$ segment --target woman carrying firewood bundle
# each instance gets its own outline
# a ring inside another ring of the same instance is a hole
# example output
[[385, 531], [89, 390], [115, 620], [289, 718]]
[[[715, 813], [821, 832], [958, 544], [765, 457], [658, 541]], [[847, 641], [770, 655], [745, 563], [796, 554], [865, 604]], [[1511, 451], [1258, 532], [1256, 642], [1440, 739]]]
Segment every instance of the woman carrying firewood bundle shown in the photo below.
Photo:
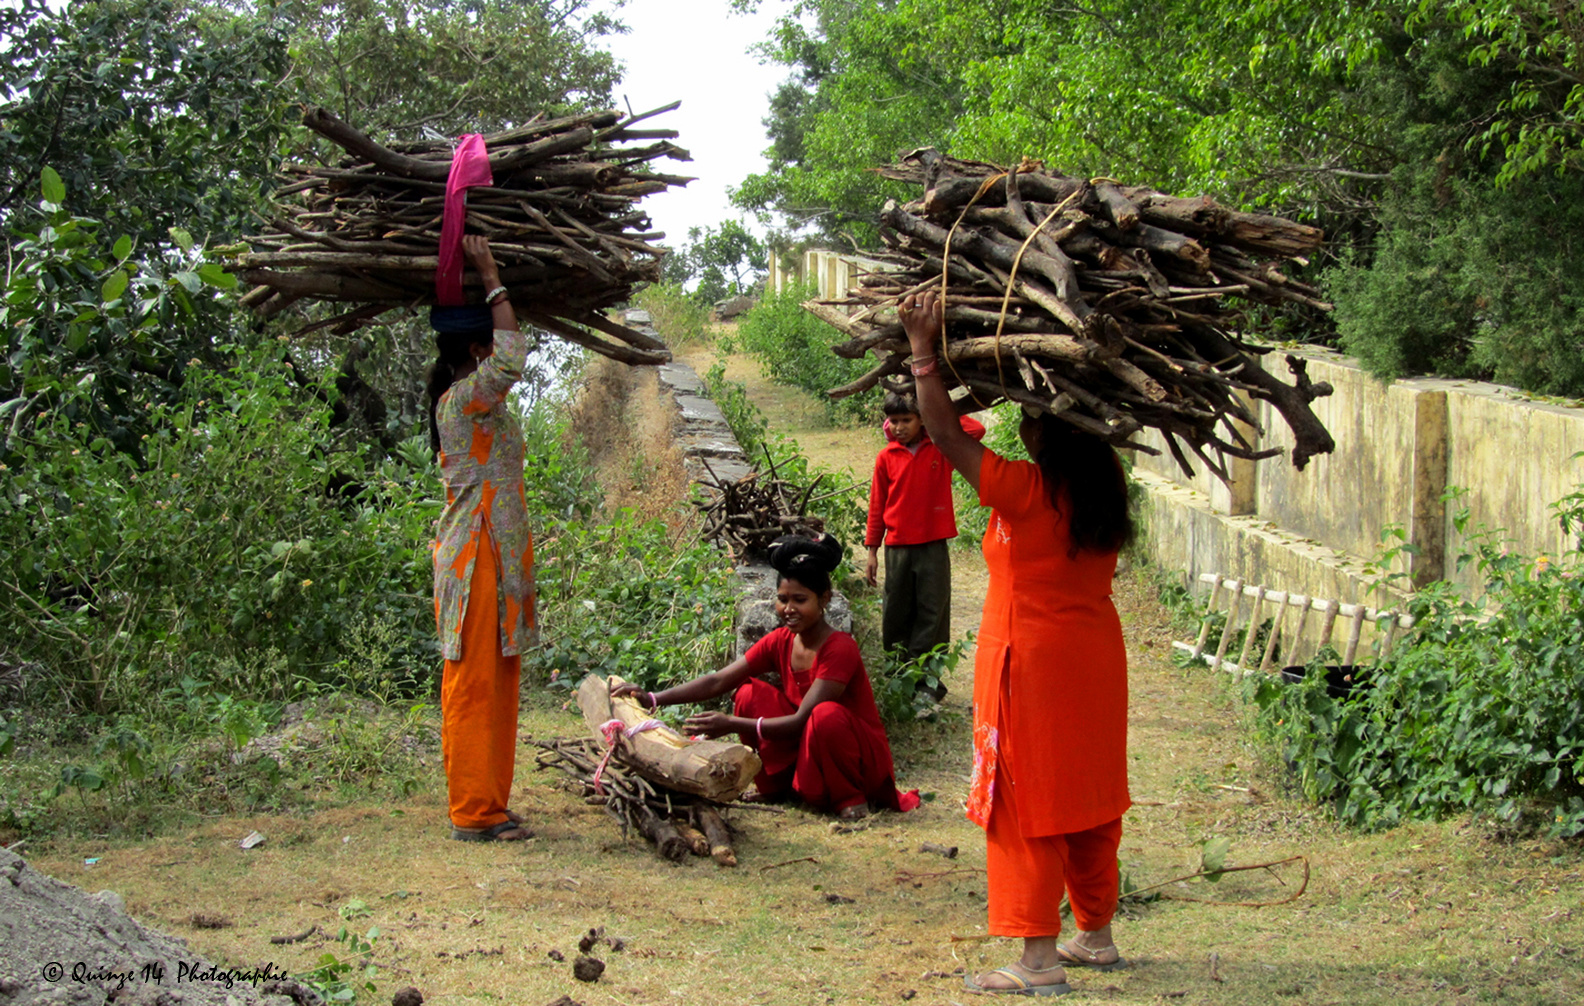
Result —
[[758, 752], [764, 766], [754, 781], [758, 799], [771, 799], [793, 792], [812, 808], [834, 811], [844, 820], [858, 820], [877, 808], [907, 811], [919, 805], [917, 792], [900, 793], [896, 788], [892, 755], [856, 641], [849, 634], [835, 630], [824, 618], [833, 593], [830, 575], [842, 561], [844, 549], [833, 537], [823, 534], [814, 539], [793, 536], [779, 540], [770, 550], [769, 561], [779, 574], [775, 605], [783, 626], [773, 630], [725, 668], [660, 692], [646, 692], [631, 684], [618, 685], [612, 696], [633, 695], [653, 710], [668, 704], [700, 702], [733, 692], [734, 713], [704, 712], [688, 717], [687, 731], [712, 737], [733, 732]]
[[[982, 545], [990, 577], [977, 644], [974, 691], [974, 754], [967, 815], [986, 830], [990, 934], [1024, 938], [1021, 960], [964, 982], [973, 991], [1055, 996], [1070, 991], [1063, 965], [1111, 969], [1123, 965], [1110, 931], [1120, 886], [1117, 859], [1123, 813], [1130, 807], [1126, 758], [1127, 704], [1126, 656], [1120, 621], [1110, 597], [1118, 553], [1133, 534], [1123, 470], [1111, 446], [1049, 414], [1026, 417], [1018, 430], [1033, 462], [1005, 460], [962, 431], [939, 371], [945, 336], [942, 306], [933, 292], [903, 300], [899, 313], [911, 344], [917, 399], [926, 429], [940, 451], [976, 490], [981, 504], [993, 508]], [[1060, 906], [1065, 889], [1079, 933], [1060, 943]]]
[[463, 250], [484, 283], [487, 304], [434, 308], [431, 315], [439, 355], [428, 376], [432, 447], [438, 454], [447, 497], [434, 544], [434, 597], [445, 665], [441, 691], [443, 753], [453, 839], [472, 841], [517, 841], [533, 837], [518, 815], [508, 809], [517, 741], [520, 653], [530, 645], [536, 629], [532, 538], [528, 527], [522, 478], [524, 447], [522, 433], [506, 402], [511, 387], [522, 377], [527, 348], [486, 238], [469, 234], [461, 239]]

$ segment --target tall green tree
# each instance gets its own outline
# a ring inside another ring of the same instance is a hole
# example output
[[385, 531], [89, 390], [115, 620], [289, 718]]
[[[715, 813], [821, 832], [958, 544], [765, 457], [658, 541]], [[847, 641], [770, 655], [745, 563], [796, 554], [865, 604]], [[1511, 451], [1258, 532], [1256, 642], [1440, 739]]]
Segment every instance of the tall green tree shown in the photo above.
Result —
[[1108, 176], [1307, 219], [1327, 229], [1336, 259], [1321, 258], [1337, 297], [1336, 328], [1318, 316], [1266, 319], [1286, 336], [1338, 342], [1384, 376], [1424, 370], [1517, 381], [1535, 390], [1584, 395], [1576, 314], [1584, 289], [1569, 225], [1584, 177], [1584, 16], [1578, 5], [1545, 0], [1253, 0], [1239, 5], [1212, 0], [1098, 0], [1082, 4], [1033, 0], [785, 0], [782, 19], [761, 52], [791, 70], [767, 121], [771, 170], [745, 179], [734, 195], [743, 207], [816, 228], [828, 242], [844, 231], [861, 242], [874, 240], [873, 213], [899, 190], [869, 171], [913, 146], [934, 145], [957, 157], [1011, 165], [1028, 156], [1069, 174]]
[[706, 304], [746, 292], [769, 266], [766, 246], [739, 221], [727, 220], [718, 227], [692, 227], [688, 232], [688, 244], [666, 258], [666, 282], [683, 286], [694, 283], [693, 298]]
[[608, 106], [622, 67], [599, 44], [604, 37], [627, 30], [613, 15], [587, 0], [291, 0], [280, 8], [292, 32], [293, 86], [309, 101], [325, 105], [366, 132], [385, 137], [412, 137], [426, 127], [447, 136], [462, 131], [492, 131], [523, 120], [536, 111]]
[[5, 49], [11, 58], [0, 71], [0, 217], [9, 245], [5, 302], [0, 308], [0, 397], [12, 434], [25, 428], [29, 415], [55, 408], [94, 428], [120, 449], [136, 451], [148, 409], [174, 394], [190, 361], [208, 356], [233, 327], [231, 308], [217, 303], [213, 291], [231, 280], [201, 258], [204, 243], [230, 241], [245, 230], [269, 188], [277, 166], [286, 106], [275, 85], [287, 68], [286, 38], [272, 19], [161, 0], [105, 0], [54, 9], [29, 0], [4, 15]]

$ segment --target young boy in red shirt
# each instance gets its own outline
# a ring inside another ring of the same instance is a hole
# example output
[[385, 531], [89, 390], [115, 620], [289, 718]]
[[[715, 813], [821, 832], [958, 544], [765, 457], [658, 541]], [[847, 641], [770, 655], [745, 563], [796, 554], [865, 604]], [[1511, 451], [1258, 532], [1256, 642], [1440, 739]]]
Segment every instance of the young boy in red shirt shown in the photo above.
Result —
[[[870, 585], [876, 584], [880, 545], [885, 544], [886, 574], [882, 620], [882, 641], [887, 650], [901, 646], [912, 658], [950, 640], [950, 565], [948, 541], [957, 535], [951, 482], [952, 468], [926, 434], [912, 394], [887, 393], [884, 403], [888, 442], [877, 456], [871, 488], [865, 543], [869, 552], [864, 576]], [[985, 427], [973, 418], [961, 417], [962, 429], [978, 440], [985, 435]]]

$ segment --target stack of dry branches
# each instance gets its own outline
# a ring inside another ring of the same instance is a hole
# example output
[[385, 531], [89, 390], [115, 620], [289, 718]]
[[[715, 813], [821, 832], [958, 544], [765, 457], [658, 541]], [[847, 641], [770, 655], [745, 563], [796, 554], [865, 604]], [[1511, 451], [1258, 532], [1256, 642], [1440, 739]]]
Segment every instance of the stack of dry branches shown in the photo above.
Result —
[[807, 512], [810, 505], [855, 488], [849, 487], [815, 495], [825, 475], [818, 476], [805, 487], [781, 477], [773, 458], [766, 452], [767, 470], [755, 471], [737, 480], [722, 480], [710, 469], [710, 479], [701, 483], [711, 491], [710, 498], [697, 504], [703, 513], [705, 522], [701, 536], [704, 541], [717, 541], [729, 549], [735, 557], [764, 556], [775, 539], [788, 535], [814, 536], [824, 530], [824, 520]]
[[721, 812], [725, 805], [654, 784], [615, 756], [605, 765], [596, 788], [594, 776], [604, 755], [598, 742], [591, 739], [535, 741], [537, 768], [555, 768], [566, 774], [587, 803], [603, 806], [622, 826], [624, 836], [630, 828], [647, 838], [662, 857], [676, 862], [689, 854], [709, 857], [725, 867], [738, 865], [730, 834]]
[[[662, 157], [689, 161], [688, 152], [670, 142], [676, 131], [634, 128], [639, 121], [674, 108], [675, 104], [636, 116], [610, 111], [553, 119], [536, 117], [525, 125], [485, 137], [494, 184], [468, 190], [466, 231], [488, 236], [514, 305], [526, 322], [627, 364], [659, 363], [670, 359], [663, 342], [606, 319], [600, 310], [629, 299], [635, 284], [658, 280], [664, 248], [652, 243], [664, 237], [636, 207], [637, 199], [693, 179], [651, 171], [647, 163]], [[243, 279], [255, 285], [242, 301], [268, 317], [301, 300], [356, 303], [362, 306], [312, 325], [349, 331], [388, 310], [433, 303], [442, 213], [453, 148], [443, 141], [381, 145], [324, 109], [307, 110], [304, 123], [348, 152], [348, 156], [331, 166], [288, 164], [270, 231], [252, 240], [253, 251], [238, 260]], [[476, 273], [464, 274], [464, 291], [477, 303], [484, 293]]]
[[804, 306], [851, 337], [834, 351], [855, 360], [872, 351], [883, 361], [860, 380], [829, 392], [837, 398], [876, 386], [905, 387], [908, 346], [895, 308], [906, 296], [934, 289], [945, 297], [948, 342], [941, 368], [949, 386], [967, 387], [972, 409], [1008, 400], [1039, 408], [1115, 444], [1160, 453], [1132, 439], [1144, 426], [1159, 430], [1176, 460], [1191, 473], [1184, 445], [1226, 480], [1225, 455], [1253, 459], [1276, 455], [1280, 449], [1257, 450], [1245, 427], [1260, 428], [1247, 397], [1271, 402], [1295, 434], [1292, 462], [1301, 469], [1312, 455], [1334, 450], [1334, 442], [1309, 406], [1332, 388], [1308, 379], [1302, 359], [1286, 357], [1295, 379], [1290, 384], [1263, 368], [1257, 358], [1268, 350], [1246, 342], [1236, 331], [1241, 319], [1228, 300], [1328, 309], [1316, 290], [1285, 275], [1280, 266], [1318, 248], [1324, 236], [1317, 229], [1275, 217], [1233, 212], [1207, 198], [1178, 198], [1104, 179], [1089, 181], [1050, 173], [1031, 161], [1010, 172], [992, 165], [954, 160], [924, 148], [879, 173], [924, 186], [924, 197], [903, 207], [890, 201], [882, 213], [886, 268], [866, 275], [849, 301], [812, 301]]

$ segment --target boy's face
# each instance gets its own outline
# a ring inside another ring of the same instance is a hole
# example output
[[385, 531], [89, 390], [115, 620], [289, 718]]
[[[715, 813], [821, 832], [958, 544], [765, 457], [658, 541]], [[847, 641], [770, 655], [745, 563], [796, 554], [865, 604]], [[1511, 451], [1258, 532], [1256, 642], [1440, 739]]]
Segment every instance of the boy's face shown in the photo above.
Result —
[[898, 442], [905, 445], [910, 445], [919, 439], [923, 431], [923, 426], [920, 416], [915, 413], [906, 413], [888, 416], [894, 438]]

